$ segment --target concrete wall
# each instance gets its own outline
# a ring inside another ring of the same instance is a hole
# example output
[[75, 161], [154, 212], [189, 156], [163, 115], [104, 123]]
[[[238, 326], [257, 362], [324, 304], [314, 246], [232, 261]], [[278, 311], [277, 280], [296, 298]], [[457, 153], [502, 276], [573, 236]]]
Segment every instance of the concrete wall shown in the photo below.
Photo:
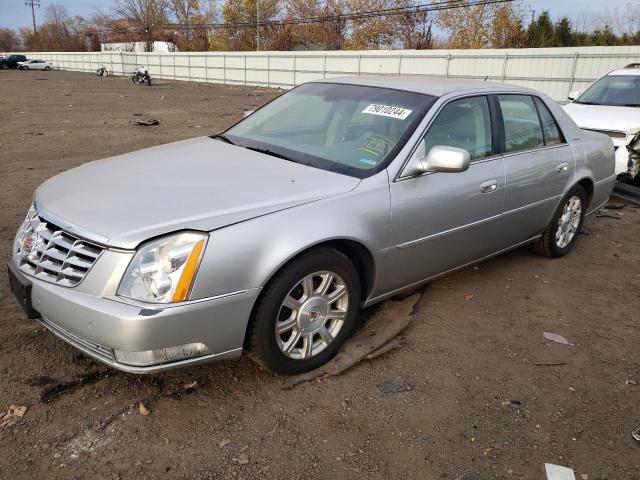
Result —
[[145, 65], [153, 78], [288, 88], [306, 81], [345, 75], [383, 74], [387, 75], [420, 74], [441, 77], [482, 79], [528, 86], [543, 91], [559, 102], [565, 100], [569, 91], [583, 89], [600, 76], [610, 70], [634, 62], [640, 62], [640, 46], [627, 47], [591, 47], [532, 49], [427, 50], [282, 52], [205, 52], [157, 53], [113, 52], [63, 53], [45, 52], [28, 54], [32, 58], [48, 59], [57, 69], [92, 72], [103, 64], [115, 75], [130, 75], [138, 65]]

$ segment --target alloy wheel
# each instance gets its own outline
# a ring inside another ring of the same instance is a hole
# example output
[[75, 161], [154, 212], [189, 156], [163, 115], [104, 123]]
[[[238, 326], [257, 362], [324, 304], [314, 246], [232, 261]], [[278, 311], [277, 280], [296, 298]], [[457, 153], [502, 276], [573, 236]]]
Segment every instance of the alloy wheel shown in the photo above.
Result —
[[306, 276], [296, 283], [286, 296], [279, 309], [278, 316], [275, 326], [276, 342], [281, 352], [287, 357], [293, 359], [308, 359], [320, 353], [332, 343], [341, 330], [345, 322], [349, 306], [350, 294], [346, 283], [337, 273], [329, 271], [319, 271]]
[[582, 210], [582, 203], [580, 197], [576, 195], [574, 195], [569, 198], [565, 204], [561, 215], [558, 219], [556, 232], [555, 235], [556, 246], [562, 249], [568, 246], [576, 235], [581, 220]]

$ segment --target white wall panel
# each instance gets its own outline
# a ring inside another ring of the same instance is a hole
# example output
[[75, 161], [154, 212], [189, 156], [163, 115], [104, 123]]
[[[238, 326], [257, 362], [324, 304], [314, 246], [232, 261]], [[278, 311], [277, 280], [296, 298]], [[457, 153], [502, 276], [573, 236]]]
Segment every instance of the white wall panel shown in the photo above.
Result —
[[395, 75], [400, 74], [482, 79], [528, 86], [542, 91], [559, 101], [565, 100], [569, 90], [582, 90], [604, 73], [632, 62], [640, 62], [640, 47], [594, 47], [527, 49], [439, 50], [419, 51], [413, 50], [378, 51], [276, 52], [204, 52], [154, 53], [116, 52], [52, 52], [30, 53], [29, 57], [49, 60], [57, 69], [92, 72], [104, 64], [114, 75], [131, 75], [139, 65], [147, 66], [152, 76], [162, 79], [170, 79], [253, 85], [287, 88], [308, 81], [346, 75], [371, 74]]

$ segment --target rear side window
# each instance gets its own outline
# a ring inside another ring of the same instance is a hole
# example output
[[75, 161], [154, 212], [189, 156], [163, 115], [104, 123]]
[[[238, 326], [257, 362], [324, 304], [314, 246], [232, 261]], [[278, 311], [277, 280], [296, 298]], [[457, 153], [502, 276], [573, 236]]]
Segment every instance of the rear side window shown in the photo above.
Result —
[[544, 136], [545, 144], [548, 145], [556, 145], [564, 143], [563, 137], [557, 123], [548, 108], [543, 101], [534, 96], [534, 100], [539, 112]]
[[457, 147], [468, 151], [472, 161], [492, 155], [492, 142], [491, 121], [487, 97], [479, 96], [452, 101], [445, 106], [433, 122], [424, 138], [426, 154], [431, 148], [437, 145]]
[[505, 141], [505, 152], [510, 153], [544, 147], [544, 138], [537, 111], [534, 103], [532, 97], [525, 95], [498, 95], [498, 99], [504, 121]]

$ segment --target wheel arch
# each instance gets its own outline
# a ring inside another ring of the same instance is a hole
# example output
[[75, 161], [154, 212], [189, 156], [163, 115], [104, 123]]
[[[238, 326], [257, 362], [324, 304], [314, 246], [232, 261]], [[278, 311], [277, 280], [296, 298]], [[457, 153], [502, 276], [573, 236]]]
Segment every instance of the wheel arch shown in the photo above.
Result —
[[[290, 256], [273, 271], [271, 273], [265, 281], [262, 290], [266, 287], [279, 272], [296, 259], [306, 254], [310, 251], [320, 248], [332, 248], [344, 254], [354, 265], [358, 273], [361, 285], [361, 297], [360, 301], [364, 302], [373, 289], [375, 277], [375, 263], [374, 258], [369, 249], [362, 243], [353, 239], [343, 238], [326, 239], [319, 242], [308, 246]], [[262, 295], [262, 291], [254, 303], [245, 333], [244, 344], [245, 349], [249, 348], [255, 310], [260, 301]]]
[[341, 252], [350, 259], [358, 271], [360, 277], [362, 289], [362, 300], [367, 298], [373, 288], [375, 276], [375, 262], [373, 256], [368, 248], [362, 242], [348, 238], [333, 238], [323, 240], [313, 244], [306, 246], [292, 254], [278, 265], [268, 276], [263, 283], [263, 288], [270, 283], [274, 276], [289, 264], [289, 263], [312, 250], [319, 248], [332, 248]]
[[593, 179], [588, 177], [584, 177], [577, 181], [575, 185], [579, 185], [583, 187], [587, 194], [587, 208], [591, 203], [594, 192], [594, 184]]

